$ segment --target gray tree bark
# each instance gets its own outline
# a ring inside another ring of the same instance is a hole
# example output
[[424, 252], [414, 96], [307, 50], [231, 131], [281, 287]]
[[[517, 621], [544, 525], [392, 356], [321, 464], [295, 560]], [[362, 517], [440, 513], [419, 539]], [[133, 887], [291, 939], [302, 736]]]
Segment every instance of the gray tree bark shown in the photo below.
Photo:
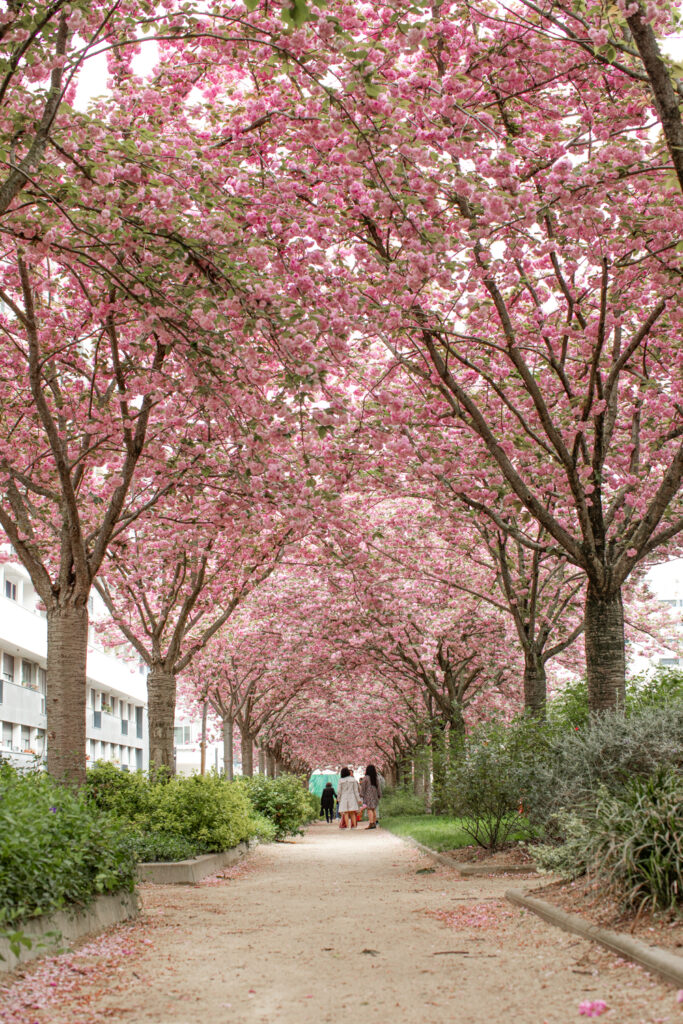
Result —
[[222, 723], [223, 731], [223, 768], [225, 777], [232, 782], [234, 777], [233, 762], [233, 736], [234, 722], [233, 718], [229, 716], [225, 716]]
[[524, 648], [524, 655], [525, 662], [523, 679], [524, 695], [524, 709], [526, 714], [543, 720], [546, 714], [547, 680], [544, 660], [534, 648]]
[[253, 754], [253, 739], [250, 735], [242, 734], [241, 739], [242, 769], [242, 775], [252, 777], [254, 773]]
[[625, 701], [625, 660], [623, 608], [621, 590], [607, 595], [602, 595], [589, 580], [586, 593], [585, 610], [585, 646], [589, 709], [594, 712], [623, 708]]
[[147, 678], [149, 734], [150, 771], [165, 767], [172, 775], [175, 769], [174, 760], [174, 727], [176, 700], [176, 680], [174, 674], [161, 665], [153, 665]]
[[77, 604], [55, 605], [47, 610], [48, 645], [47, 674], [47, 770], [54, 778], [78, 785], [85, 782], [86, 720], [86, 676], [88, 629], [89, 623], [87, 605]]

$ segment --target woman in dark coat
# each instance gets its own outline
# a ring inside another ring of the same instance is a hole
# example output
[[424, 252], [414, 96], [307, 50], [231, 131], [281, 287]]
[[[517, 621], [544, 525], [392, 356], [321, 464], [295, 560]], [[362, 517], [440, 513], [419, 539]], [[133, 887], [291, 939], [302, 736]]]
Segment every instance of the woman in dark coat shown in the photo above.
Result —
[[327, 823], [334, 821], [334, 805], [336, 797], [336, 793], [331, 782], [328, 782], [323, 791], [321, 797], [321, 817], [324, 810]]

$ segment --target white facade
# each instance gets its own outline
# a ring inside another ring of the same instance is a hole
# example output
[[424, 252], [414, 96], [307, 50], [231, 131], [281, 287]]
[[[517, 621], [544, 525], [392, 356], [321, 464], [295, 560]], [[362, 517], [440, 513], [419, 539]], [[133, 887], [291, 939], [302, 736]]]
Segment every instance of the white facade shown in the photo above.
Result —
[[[27, 572], [18, 562], [0, 563], [0, 755], [19, 765], [30, 763], [34, 758], [44, 758], [46, 729], [45, 686], [47, 644], [47, 625], [45, 612], [38, 611], [38, 599]], [[91, 624], [87, 663], [86, 761], [106, 760], [128, 770], [147, 769], [149, 760], [146, 702], [146, 677], [136, 662], [127, 661], [107, 653], [99, 642]], [[104, 617], [106, 613], [98, 595], [94, 592], [89, 601], [91, 621]]]
[[658, 600], [672, 611], [674, 620], [669, 646], [658, 653], [651, 663], [658, 666], [683, 669], [683, 657], [679, 657], [683, 643], [683, 559], [678, 558], [654, 567], [648, 574], [648, 584]]
[[[199, 773], [201, 766], [201, 717], [193, 718], [180, 711], [176, 714], [174, 733], [174, 749], [175, 765], [177, 774], [186, 776]], [[214, 770], [218, 773], [223, 773], [223, 746], [222, 737], [208, 739], [206, 753], [206, 771]], [[236, 776], [242, 773], [240, 746], [235, 741], [233, 759], [233, 772]], [[258, 759], [255, 757], [255, 770], [258, 771]]]

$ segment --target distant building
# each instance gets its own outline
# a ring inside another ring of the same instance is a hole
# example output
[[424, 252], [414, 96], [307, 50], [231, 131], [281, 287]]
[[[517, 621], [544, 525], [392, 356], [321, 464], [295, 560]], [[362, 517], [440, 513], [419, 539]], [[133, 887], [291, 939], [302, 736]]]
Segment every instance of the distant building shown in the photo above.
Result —
[[[0, 564], [0, 756], [18, 765], [27, 765], [35, 758], [44, 759], [46, 754], [46, 674], [47, 630], [46, 613], [38, 609], [39, 601], [27, 572], [19, 562], [10, 561]], [[105, 651], [91, 624], [90, 629], [87, 664], [86, 756], [89, 764], [99, 759], [111, 762], [126, 770], [147, 769], [149, 760], [146, 702], [146, 675], [138, 662], [125, 660]], [[88, 602], [92, 621], [105, 617], [106, 613], [99, 596], [94, 591]]]
[[648, 584], [658, 600], [673, 611], [677, 622], [673, 626], [669, 645], [656, 654], [651, 664], [658, 666], [683, 669], [683, 657], [679, 656], [683, 644], [683, 559], [679, 558], [657, 566], [648, 573]]

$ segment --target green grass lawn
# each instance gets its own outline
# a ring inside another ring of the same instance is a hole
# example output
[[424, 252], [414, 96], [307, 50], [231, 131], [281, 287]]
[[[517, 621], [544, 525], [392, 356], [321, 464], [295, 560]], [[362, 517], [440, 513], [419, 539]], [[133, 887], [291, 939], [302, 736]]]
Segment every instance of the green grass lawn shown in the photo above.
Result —
[[[444, 851], [474, 845], [475, 839], [463, 829], [463, 822], [467, 819], [444, 815], [417, 815], [387, 816], [381, 818], [380, 826], [400, 836], [410, 837], [436, 851]], [[528, 831], [514, 831], [510, 837], [512, 841], [528, 838]]]
[[400, 836], [410, 837], [430, 848], [437, 851], [449, 850], [474, 844], [474, 839], [463, 830], [461, 818], [449, 816], [417, 815], [412, 816], [406, 815], [394, 817], [381, 817], [380, 826]]

